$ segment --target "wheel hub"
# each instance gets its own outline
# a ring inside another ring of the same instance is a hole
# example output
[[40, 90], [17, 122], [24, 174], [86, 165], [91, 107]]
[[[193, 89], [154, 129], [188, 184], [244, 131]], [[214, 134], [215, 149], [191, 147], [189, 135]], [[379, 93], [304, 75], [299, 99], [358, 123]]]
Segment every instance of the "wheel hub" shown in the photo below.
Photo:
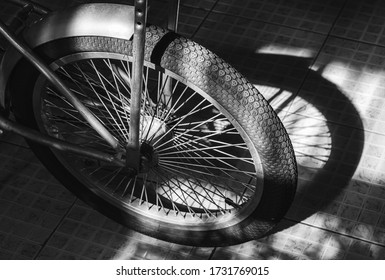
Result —
[[141, 144], [140, 151], [140, 173], [146, 173], [150, 171], [154, 167], [158, 166], [158, 155], [156, 147], [161, 146], [164, 148], [171, 145], [172, 134], [166, 123], [158, 118], [150, 116], [143, 116], [142, 119], [140, 137]]

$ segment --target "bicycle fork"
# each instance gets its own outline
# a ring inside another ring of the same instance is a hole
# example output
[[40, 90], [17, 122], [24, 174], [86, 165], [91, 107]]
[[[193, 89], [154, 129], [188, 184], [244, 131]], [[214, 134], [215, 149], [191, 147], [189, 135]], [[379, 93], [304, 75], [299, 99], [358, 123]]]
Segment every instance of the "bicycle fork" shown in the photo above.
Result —
[[[144, 52], [146, 28], [147, 12], [147, 0], [135, 0], [135, 20], [134, 29], [133, 52], [134, 59], [133, 64], [132, 91], [130, 110], [130, 122], [129, 141], [126, 148], [126, 159], [130, 158], [130, 161], [126, 160], [126, 166], [130, 169], [138, 171], [140, 168], [140, 141], [139, 137], [140, 133], [140, 112], [143, 77]], [[180, 0], [170, 0], [169, 2], [168, 29], [176, 32], [177, 28], [179, 13], [179, 8]], [[167, 101], [171, 98], [172, 86], [170, 79], [167, 79], [165, 82], [164, 91], [165, 104], [171, 104]]]

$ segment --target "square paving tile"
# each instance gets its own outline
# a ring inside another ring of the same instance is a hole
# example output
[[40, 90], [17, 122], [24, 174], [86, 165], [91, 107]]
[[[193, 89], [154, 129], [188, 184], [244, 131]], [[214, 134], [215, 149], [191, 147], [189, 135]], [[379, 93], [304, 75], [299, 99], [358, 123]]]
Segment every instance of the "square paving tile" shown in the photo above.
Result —
[[66, 217], [61, 223], [54, 234], [37, 258], [45, 259], [119, 259], [207, 259], [210, 257], [213, 248], [196, 248], [189, 246], [184, 246], [163, 241], [152, 238], [128, 229], [105, 217], [83, 203], [78, 202], [71, 210]]
[[[312, 68], [315, 72], [310, 75], [304, 84], [303, 89], [305, 92], [301, 95], [311, 100], [318, 105], [320, 111], [325, 115], [329, 115], [332, 121], [338, 123], [378, 133], [384, 133], [385, 115], [385, 94], [383, 69], [385, 64], [385, 48], [338, 38], [330, 38], [326, 43]], [[301, 109], [295, 101], [290, 111], [294, 112]]]
[[[9, 144], [2, 142], [0, 145], [0, 163], [2, 172], [0, 174], [0, 242], [0, 252], [11, 253], [10, 259], [18, 258], [29, 259], [35, 257], [40, 249], [48, 239], [75, 200], [75, 198], [54, 179], [36, 159], [30, 150], [24, 147]], [[15, 249], [9, 249], [16, 245]]]
[[322, 46], [325, 36], [314, 33], [247, 19], [218, 13], [211, 13], [194, 37], [196, 41], [211, 50], [234, 67], [256, 86], [275, 109], [289, 108], [294, 97], [301, 86], [307, 74], [316, 54]]
[[332, 31], [333, 35], [363, 42], [385, 46], [385, 36], [383, 23], [385, 19], [385, 5], [384, 1], [378, 0], [372, 0], [368, 1], [364, 0], [357, 0], [353, 1], [346, 1], [346, 4]]
[[287, 1], [279, 0], [252, 0], [240, 2], [236, 0], [225, 0], [218, 2], [214, 9], [215, 12], [223, 13], [265, 22], [280, 25], [326, 34], [329, 32], [336, 17], [343, 6], [344, 2], [343, 0], [336, 0], [338, 1], [329, 0], [321, 2], [317, 0], [291, 0]]

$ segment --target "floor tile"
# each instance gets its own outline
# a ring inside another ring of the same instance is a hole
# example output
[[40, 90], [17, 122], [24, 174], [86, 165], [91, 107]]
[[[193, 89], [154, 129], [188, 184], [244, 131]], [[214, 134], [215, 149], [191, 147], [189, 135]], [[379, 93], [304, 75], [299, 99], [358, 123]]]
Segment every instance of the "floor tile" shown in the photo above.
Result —
[[[355, 141], [358, 130], [350, 129], [350, 134], [341, 135], [331, 134], [331, 152], [324, 166], [319, 165], [307, 160], [303, 166], [299, 160], [299, 188], [292, 209], [288, 212], [288, 217], [297, 221], [308, 219], [310, 215], [316, 217], [309, 223], [327, 229], [348, 233], [355, 237], [375, 242], [373, 235], [375, 230], [382, 226], [382, 221], [384, 213], [384, 194], [383, 171], [382, 166], [385, 158], [378, 158], [366, 155], [373, 143], [385, 143], [385, 136], [367, 132], [365, 134], [366, 143]], [[333, 131], [338, 132], [341, 126], [331, 125]], [[338, 139], [340, 143], [345, 145], [337, 146], [333, 137]], [[356, 161], [345, 164], [347, 157]], [[295, 137], [292, 144], [296, 147]], [[321, 159], [325, 159], [323, 154]], [[319, 156], [316, 155], [313, 160]]]
[[332, 26], [334, 21], [345, 1], [344, 0], [332, 1], [328, 0], [321, 3], [316, 0], [312, 0], [308, 1], [304, 0], [292, 0], [288, 1], [276, 0], [258, 0], [242, 1], [242, 5], [239, 1], [233, 0], [227, 0], [219, 2], [214, 8], [214, 12], [218, 12], [270, 23], [311, 31], [327, 34]]
[[[103, 216], [83, 203], [78, 202], [71, 210], [63, 221], [62, 221], [54, 235], [48, 241], [47, 246], [38, 257], [43, 259], [56, 258], [64, 259], [68, 258], [73, 259], [169, 259], [175, 258], [192, 259], [208, 259], [213, 249], [199, 250], [193, 247], [174, 244], [148, 237], [126, 228]], [[57, 256], [52, 254], [58, 248], [61, 253]]]
[[251, 20], [217, 13], [211, 13], [194, 37], [195, 40], [215, 53], [233, 66], [249, 80], [250, 80], [272, 105], [274, 109], [281, 109], [289, 106], [307, 74], [316, 54], [321, 47], [325, 36], [313, 33]]
[[357, 0], [355, 1], [346, 1], [346, 4], [332, 31], [333, 35], [354, 40], [385, 46], [385, 36], [383, 23], [385, 19], [384, 13], [385, 11], [385, 3], [380, 0], [372, 0], [368, 1], [364, 0]]
[[[23, 258], [27, 259], [34, 258], [37, 254], [41, 247], [47, 240], [62, 218], [71, 206], [75, 198], [66, 190], [55, 181], [41, 165], [36, 160], [30, 150], [24, 147], [1, 143], [0, 148], [1, 166], [0, 183], [0, 202], [1, 206], [0, 219], [0, 232], [3, 236], [3, 240], [0, 246], [0, 251], [8, 252], [10, 247], [17, 244], [17, 250], [11, 250], [12, 258]], [[45, 179], [36, 177], [41, 171], [46, 173]]]
[[[305, 82], [303, 95], [307, 95], [311, 99], [325, 103], [319, 105], [322, 110], [333, 118], [333, 121], [342, 124], [380, 133], [384, 132], [383, 128], [385, 123], [385, 110], [384, 81], [383, 68], [385, 64], [385, 48], [370, 45], [337, 38], [330, 38], [326, 43], [312, 68], [315, 72], [314, 73], [325, 79], [317, 79], [312, 76]], [[294, 101], [291, 111], [299, 110]]]

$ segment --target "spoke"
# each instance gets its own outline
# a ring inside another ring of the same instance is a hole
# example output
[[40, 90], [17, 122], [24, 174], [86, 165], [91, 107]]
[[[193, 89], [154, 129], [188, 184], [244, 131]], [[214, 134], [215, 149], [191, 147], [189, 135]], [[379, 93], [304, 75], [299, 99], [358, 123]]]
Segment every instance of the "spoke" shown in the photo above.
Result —
[[[192, 183], [200, 184], [199, 185], [199, 186], [206, 194], [206, 196], [198, 192], [193, 192], [197, 195], [201, 196], [210, 203], [214, 205], [221, 211], [225, 211], [226, 210], [222, 207], [217, 203], [216, 203], [212, 197], [213, 194], [223, 199], [223, 202], [226, 197], [222, 194], [220, 192], [218, 193], [204, 187], [198, 179]], [[187, 178], [188, 182], [192, 182], [189, 180], [190, 176], [190, 175], [179, 170], [176, 170], [172, 168], [170, 168], [166, 166], [162, 166], [162, 168], [166, 169], [168, 172], [176, 175], [179, 176], [183, 175], [184, 178]], [[211, 213], [211, 211], [205, 207], [203, 207], [203, 202], [202, 204], [202, 208], [207, 210], [207, 211]], [[217, 190], [216, 186], [211, 185], [216, 189]]]
[[106, 188], [118, 175], [122, 170], [123, 168], [121, 167], [119, 168], [117, 168], [111, 175], [110, 173], [98, 180], [98, 181], [102, 183], [103, 180], [109, 178], [107, 177], [111, 176], [111, 179], [106, 182], [102, 187], [102, 188]]
[[[185, 94], [189, 88], [190, 87], [186, 86], [185, 87], [181, 94], [176, 101], [175, 101], [173, 106], [168, 110], [167, 114], [164, 118], [163, 121], [166, 122], [168, 121], [171, 114], [172, 113], [174, 113], [175, 114], [186, 102], [187, 101], [191, 98], [197, 93], [195, 92], [187, 98], [187, 100], [183, 103], [176, 109], [175, 108], [178, 103]], [[173, 93], [174, 95], [177, 86], [179, 82], [178, 80], [177, 83], [174, 88]]]
[[[205, 128], [203, 129], [187, 129], [175, 128], [174, 131], [180, 134], [183, 132], [187, 135], [194, 136], [194, 135], [187, 133], [187, 131], [189, 132], [206, 133], [215, 133], [218, 135], [223, 134], [224, 131], [214, 130], [210, 130]], [[239, 135], [239, 132], [235, 131], [227, 131], [226, 134], [229, 135]]]
[[[241, 142], [243, 143], [232, 143], [231, 145], [237, 146], [236, 147], [241, 149], [246, 150], [248, 151], [249, 149], [246, 144], [247, 143]], [[210, 142], [214, 142], [215, 143], [225, 145], [229, 143], [227, 142], [221, 141], [213, 139], [210, 139]], [[191, 135], [187, 134], [187, 135], [191, 136], [195, 136], [193, 135]]]
[[[96, 100], [92, 99], [91, 100], [89, 96], [87, 96], [86, 99], [81, 100], [84, 105], [91, 109], [99, 108], [104, 106]], [[64, 97], [57, 94], [53, 89], [49, 88], [47, 88], [47, 93], [54, 96], [55, 97], [59, 98], [70, 106], [73, 107]], [[117, 108], [116, 107], [116, 112], [123, 114], [123, 113], [127, 111], [124, 110], [122, 111]], [[73, 89], [71, 89], [71, 91], [81, 96], [83, 95], [79, 92]], [[100, 96], [100, 98], [109, 101], [106, 97]], [[73, 110], [77, 112], [79, 111], [75, 110]], [[117, 105], [119, 104], [114, 103]], [[108, 106], [108, 104], [105, 105]]]
[[148, 104], [149, 106], [146, 107], [149, 115], [153, 115], [154, 113], [153, 109], [152, 107], [154, 106], [153, 102], [150, 97], [150, 94], [148, 88], [149, 70], [149, 68], [147, 67], [145, 67], [146, 71], [145, 70], [145, 74], [143, 74], [144, 88], [144, 92], [145, 98], [143, 101], [144, 104]]
[[[110, 112], [106, 106], [102, 99], [95, 89], [91, 82], [88, 78], [86, 74], [83, 72], [78, 64], [76, 64], [75, 68], [79, 69], [78, 70], [84, 78], [93, 91], [93, 92], [99, 100], [103, 105], [109, 114]], [[125, 143], [126, 141], [127, 140], [125, 135], [123, 134], [117, 134], [119, 135], [115, 135], [121, 142]], [[109, 125], [113, 126], [113, 124], [106, 116], [97, 106], [96, 108], [103, 117], [108, 121]], [[116, 123], [114, 119], [115, 125]], [[112, 116], [111, 116], [112, 118], [114, 117]]]
[[[145, 201], [147, 204], [147, 206], [149, 206], [148, 203], [148, 199], [146, 187], [147, 181], [147, 174], [145, 174], [141, 192], [140, 199], [143, 202], [139, 204], [142, 205]], [[145, 197], [145, 200], [142, 198]]]
[[166, 84], [167, 79], [168, 81], [168, 76], [166, 76], [166, 81], [164, 81], [164, 75], [162, 72], [158, 72], [158, 76], [157, 91], [157, 96], [156, 113], [156, 117], [160, 118], [159, 117], [159, 109], [160, 105], [163, 105], [163, 101], [162, 98], [164, 94], [164, 88]]
[[[134, 190], [135, 192], [136, 185], [138, 181], [138, 179], [136, 175], [133, 179], [134, 181], [134, 182], [131, 192], [130, 197], [130, 201], [131, 203], [137, 198], [133, 199], [134, 195]], [[128, 184], [125, 191], [123, 194], [123, 196], [124, 196], [128, 187]], [[131, 181], [130, 179], [130, 181], [129, 184]]]
[[[127, 75], [127, 78], [123, 77], [122, 74], [125, 74], [119, 67], [112, 63], [111, 63], [110, 59], [107, 59], [108, 63], [106, 63], [108, 67], [109, 67], [114, 79], [115, 84], [117, 89], [119, 88], [118, 81], [120, 85], [121, 85], [127, 94], [131, 93], [129, 88], [130, 86], [130, 81]], [[119, 96], [121, 100], [127, 100], [128, 102], [128, 97], [123, 94], [119, 91]], [[124, 105], [123, 102], [122, 105]]]
[[[129, 180], [127, 182], [127, 184], [126, 184], [121, 196], [122, 197], [124, 197], [127, 193], [129, 187], [133, 179], [134, 178], [130, 178], [129, 176]], [[114, 191], [117, 192], [117, 189]]]
[[[96, 169], [87, 175], [91, 176], [99, 171], [104, 167], [100, 166]], [[88, 169], [93, 169], [96, 167], [91, 166], [89, 167], [84, 167], [79, 171], [83, 171], [82, 172], [87, 170]]]
[[[179, 169], [187, 170], [187, 171], [201, 175], [205, 177], [210, 177], [214, 179], [218, 179], [222, 178], [227, 181], [240, 184], [252, 191], [255, 191], [255, 186], [244, 182], [240, 182], [240, 181], [234, 178], [221, 176], [209, 172], [205, 172], [192, 169], [190, 168], [192, 167], [186, 167], [179, 165], [181, 164], [176, 164], [163, 161], [161, 161], [160, 164], [162, 166], [166, 166], [174, 170]], [[233, 188], [228, 185], [224, 183], [223, 185], [215, 184], [221, 187], [226, 186], [226, 189], [229, 190], [233, 191], [234, 193], [236, 192]], [[196, 165], [191, 164], [187, 166], [198, 166]], [[249, 175], [248, 175], [251, 179], [253, 177]], [[208, 168], [206, 165], [204, 168]]]
[[[200, 195], [203, 199], [207, 200], [207, 196], [204, 195], [199, 192], [196, 191], [196, 188], [201, 187], [201, 185], [195, 185], [195, 189], [192, 185], [193, 181], [192, 183], [189, 178], [184, 177], [188, 184], [188, 185], [182, 182], [182, 184], [189, 188], [191, 190], [192, 190], [195, 196], [198, 206], [200, 206], [206, 214], [210, 215], [214, 215], [210, 210], [205, 207], [204, 206], [204, 200], [203, 202], [200, 198]], [[211, 203], [212, 205], [212, 203], [209, 199], [209, 203]], [[176, 174], [175, 172], [174, 174]], [[209, 195], [208, 197], [210, 197]], [[192, 206], [194, 206], [193, 204]]]
[[[226, 145], [210, 146], [204, 148], [196, 147], [192, 146], [195, 148], [189, 150], [185, 150], [182, 152], [190, 152], [206, 150], [215, 150], [221, 148], [236, 148], [240, 146], [236, 144], [224, 144]], [[181, 153], [178, 151], [173, 151], [175, 152], [171, 152], [163, 153], [159, 152], [159, 155], [163, 156], [168, 155], [176, 154]], [[227, 157], [225, 158], [232, 159], [240, 159], [240, 157], [233, 156], [235, 157]], [[241, 158], [244, 159], [251, 159], [249, 158]], [[243, 146], [243, 144], [239, 144], [242, 146]]]
[[165, 103], [165, 108], [167, 108], [167, 110], [164, 109], [163, 115], [159, 118], [165, 122], [167, 117], [170, 115], [173, 109], [172, 109], [176, 103], [175, 102], [173, 106], [171, 106], [173, 97], [175, 93], [177, 86], [178, 88], [179, 82], [180, 81], [176, 81], [176, 82], [171, 92], [170, 98], [168, 99], [166, 105]]
[[[204, 100], [202, 100], [199, 104], [198, 103], [190, 113], [185, 115], [181, 118], [179, 119], [177, 123], [173, 125], [171, 129], [164, 134], [153, 144], [153, 146], [157, 146], [155, 145], [160, 141], [169, 133], [176, 127], [177, 127], [179, 123], [181, 123], [184, 119], [193, 114], [198, 112], [199, 111], [203, 109], [201, 109], [197, 111], [193, 111], [197, 108], [206, 101]], [[212, 105], [210, 103], [210, 105], [208, 107]], [[173, 122], [175, 121], [174, 119]]]
[[[111, 62], [108, 58], [107, 62], [106, 60], [103, 60], [105, 63], [109, 68], [113, 78], [115, 86], [115, 88], [118, 94], [121, 104], [120, 104], [122, 108], [124, 108], [124, 104], [123, 101], [122, 96], [125, 96], [120, 92], [116, 77], [116, 73], [113, 70], [111, 64]], [[124, 129], [126, 134], [128, 135], [128, 132], [126, 124], [123, 121], [120, 114], [119, 113], [117, 114]], [[117, 112], [117, 109], [115, 105], [115, 102], [113, 102], [110, 96], [109, 96], [111, 104], [112, 104], [116, 112]], [[126, 120], [129, 120], [126, 110], [123, 109], [124, 114], [125, 112]]]
[[[179, 134], [179, 132], [176, 137], [174, 137], [166, 142], [163, 143], [157, 147], [156, 147], [160, 155], [161, 153], [165, 151], [179, 146], [182, 144], [179, 144], [164, 148], [165, 149], [158, 149], [163, 146], [170, 141], [178, 139], [186, 135], [188, 133], [183, 133]], [[196, 137], [193, 139], [188, 140], [185, 144], [192, 143], [197, 143], [198, 140], [204, 140], [214, 136], [219, 135], [223, 133], [226, 133], [226, 130], [221, 132], [216, 132], [199, 137]], [[230, 130], [234, 129], [232, 128], [228, 129]], [[154, 145], [155, 147], [155, 144]]]
[[[182, 161], [169, 160], [165, 159], [161, 158], [163, 159], [158, 159], [162, 162], [172, 164], [170, 163], [174, 163], [176, 165], [174, 166], [179, 166], [179, 164], [197, 167], [199, 167], [216, 170], [222, 170], [232, 172], [236, 172], [244, 174], [250, 177], [255, 172], [248, 172], [237, 169], [234, 166], [234, 169], [230, 169], [222, 167], [217, 167], [209, 166], [201, 164], [195, 164]], [[199, 157], [194, 157], [188, 156], [190, 157], [182, 158], [178, 158], [181, 159], [202, 159]], [[208, 159], [215, 160], [215, 158], [211, 158], [207, 157], [205, 158]], [[213, 176], [215, 176], [214, 173]]]
[[[85, 136], [83, 132], [77, 131], [72, 131], [64, 132], [66, 131], [61, 131], [61, 135], [67, 135], [71, 136], [75, 133], [77, 138], [81, 138], [87, 141], [87, 142], [78, 143], [78, 142], [76, 143], [77, 145], [94, 147], [96, 143], [99, 147], [101, 146], [104, 146], [104, 148], [109, 149], [110, 147], [109, 145], [105, 143], [104, 139], [95, 139], [96, 134], [94, 135], [89, 135]], [[87, 136], [92, 136], [95, 138], [87, 137]]]
[[[65, 134], [71, 135], [72, 134], [77, 134], [79, 137], [79, 133], [87, 134], [94, 137], [98, 139], [98, 141], [105, 142], [105, 140], [99, 135], [95, 133], [95, 131], [85, 122], [72, 114], [65, 109], [51, 105], [49, 101], [46, 100], [47, 104], [46, 105], [53, 108], [60, 110], [70, 116], [71, 116], [72, 119], [68, 119], [61, 117], [54, 117], [52, 116], [48, 119], [51, 121], [55, 121], [56, 123], [64, 125], [65, 124], [72, 127], [76, 128], [78, 130], [67, 129], [67, 132], [63, 130], [63, 126], [60, 130], [60, 134], [63, 136]], [[109, 132], [113, 132], [117, 130], [109, 128]], [[81, 124], [85, 125], [85, 127], [81, 127], [75, 124]], [[105, 143], [104, 146], [108, 147], [110, 146]], [[85, 130], [85, 128], [89, 128], [89, 130]]]
[[123, 176], [122, 180], [118, 183], [120, 184], [117, 184], [117, 186], [113, 191], [113, 193], [115, 193], [119, 190], [121, 186], [127, 178], [126, 176]]
[[[181, 142], [178, 144], [171, 147], [172, 148], [174, 148], [185, 145], [188, 145], [192, 147], [197, 151], [201, 151], [206, 148], [210, 148], [212, 147], [208, 146], [201, 142], [196, 141], [196, 140], [200, 140], [203, 138], [199, 138], [193, 139], [185, 138], [187, 142]], [[253, 164], [253, 159], [251, 158], [246, 158], [238, 157], [232, 154], [226, 152], [222, 150], [215, 149], [211, 149], [214, 151], [223, 155], [225, 155], [225, 157], [215, 157], [218, 159], [237, 159], [244, 162], [249, 164]], [[197, 147], [189, 144], [193, 143], [199, 145], [204, 148], [200, 149]], [[173, 154], [181, 154], [185, 152], [184, 150], [177, 150], [180, 152], [176, 152]], [[166, 153], [163, 153], [159, 152], [159, 156], [161, 156], [165, 154]], [[179, 137], [181, 138], [180, 140], [184, 139], [184, 137]], [[166, 149], [162, 150], [165, 151]]]
[[[156, 147], [160, 154], [163, 151], [167, 150], [173, 147], [169, 147], [164, 149], [159, 149], [163, 146], [176, 139], [177, 139], [185, 134], [186, 133], [178, 133], [177, 136], [172, 138], [167, 141], [166, 141], [159, 145], [156, 145], [159, 140], [154, 143], [154, 147]], [[197, 125], [192, 128], [193, 129], [210, 122], [218, 116], [222, 114], [218, 114], [204, 121], [200, 124]], [[169, 130], [172, 131], [172, 129]]]
[[[117, 127], [118, 127], [122, 137], [127, 141], [128, 141], [128, 132], [125, 126], [120, 117], [120, 114], [117, 114], [118, 117], [124, 130], [126, 130], [126, 133], [122, 130], [120, 125], [116, 120], [115, 115], [114, 117], [108, 108], [100, 97], [100, 95], [96, 93], [96, 90], [95, 93], [106, 110]], [[103, 77], [105, 81], [106, 79], [103, 74], [99, 71], [95, 65], [93, 60], [89, 62], [97, 75], [102, 86], [108, 98], [116, 112], [116, 109], [115, 104], [111, 99], [111, 95], [104, 82], [103, 81]]]
[[[214, 176], [217, 178], [221, 177], [228, 181], [241, 184], [246, 188], [253, 192], [255, 191], [255, 187], [254, 185], [243, 182], [233, 176], [229, 174], [222, 168], [217, 170], [222, 172], [220, 173], [224, 173], [227, 177], [220, 176], [216, 175]], [[250, 182], [255, 179], [255, 173], [251, 171], [251, 175], [249, 174], [242, 174], [247, 177], [244, 179], [249, 178], [247, 182]], [[225, 162], [222, 160], [216, 160], [216, 157], [215, 160], [228, 166], [232, 169], [230, 170], [233, 171], [234, 166], [230, 165], [229, 163]], [[183, 154], [183, 157], [179, 157], [179, 159], [186, 159], [191, 158], [190, 153], [186, 153], [188, 154]], [[212, 162], [206, 159], [203, 159], [204, 161], [212, 166], [216, 167], [216, 165]], [[235, 193], [238, 193], [231, 186], [226, 184], [227, 188]], [[193, 161], [197, 162], [199, 166], [203, 165], [196, 159], [193, 159]], [[193, 154], [197, 155], [198, 158], [202, 159], [201, 155], [200, 155], [195, 152]], [[203, 153], [207, 155], [213, 159], [211, 155], [204, 151]], [[244, 172], [239, 169], [237, 169], [241, 172]], [[211, 172], [206, 169], [210, 174]], [[175, 166], [179, 166], [179, 164]]]
[[[54, 108], [59, 110], [71, 117], [73, 120], [71, 121], [62, 117], [59, 116], [55, 117], [51, 116], [50, 119], [51, 121], [62, 122], [60, 123], [65, 123], [78, 129], [81, 131], [85, 129], [75, 124], [77, 123], [85, 125], [85, 126], [91, 130], [88, 130], [94, 132], [93, 128], [86, 122], [82, 119], [79, 118], [72, 114], [73, 110], [60, 107], [56, 106], [55, 104], [48, 100], [45, 100], [46, 104], [46, 106]], [[104, 139], [100, 136], [95, 134], [96, 137], [101, 140], [104, 141]]]
[[[208, 100], [202, 99], [202, 101], [197, 104], [189, 113], [181, 116], [172, 120], [172, 123], [176, 122], [177, 120], [178, 124], [182, 123], [182, 121], [188, 117], [200, 112], [201, 112], [213, 106], [212, 104], [204, 105], [206, 106], [198, 108], [201, 105]], [[185, 101], [184, 103], [186, 103]], [[219, 113], [218, 115], [220, 115]]]
[[[177, 169], [181, 169], [186, 170], [193, 173], [204, 176], [205, 177], [211, 177], [217, 179], [218, 177], [217, 175], [210, 173], [208, 173], [203, 171], [195, 170], [190, 169], [192, 168], [181, 166], [182, 165], [177, 165], [173, 163], [169, 163], [164, 161], [161, 161], [160, 164], [162, 167], [166, 167], [171, 168], [174, 170]], [[223, 187], [222, 185], [218, 185], [218, 186]], [[227, 179], [226, 177], [225, 179]]]
[[[78, 88], [81, 91], [75, 91], [72, 87], [71, 90], [73, 91], [80, 95], [80, 96], [87, 97], [87, 94], [83, 91], [82, 84], [82, 83], [74, 79], [74, 77], [67, 72], [67, 70], [62, 67], [62, 68], [59, 69], [58, 72], [59, 73], [70, 79]], [[56, 92], [55, 93], [56, 95]]]
[[[172, 206], [174, 211], [176, 211], [178, 213], [180, 212], [179, 208], [176, 206], [174, 201], [172, 197], [171, 198], [167, 191], [168, 190], [165, 190], [163, 185], [161, 184], [157, 186], [160, 187], [163, 191], [164, 192], [159, 194], [162, 195], [166, 195], [166, 196], [171, 203]], [[172, 190], [171, 186], [168, 185], [168, 179], [165, 183], [169, 188], [171, 191], [172, 193]], [[156, 170], [154, 170], [158, 176], [159, 177], [161, 177], [161, 173], [160, 173]]]
[[[191, 208], [190, 203], [188, 203], [186, 195], [192, 199], [194, 201], [199, 203], [199, 201], [189, 194], [183, 191], [179, 183], [183, 185], [188, 186], [179, 180], [177, 178], [178, 185], [175, 181], [174, 183], [175, 177], [174, 180], [168, 180], [166, 181], [170, 182], [176, 186], [178, 190], [180, 190], [182, 197], [171, 187], [170, 188], [175, 194], [184, 204], [187, 208], [190, 213], [195, 213]], [[158, 174], [160, 177], [164, 177], [167, 179], [169, 179], [159, 172]], [[178, 203], [180, 202], [174, 201]]]
[[[165, 81], [163, 78], [163, 74], [160, 72], [158, 73], [157, 86], [157, 101], [154, 111], [155, 109], [155, 113], [152, 113], [151, 116], [150, 127], [151, 127], [153, 123], [155, 118], [159, 118], [159, 112], [161, 105], [163, 105], [164, 104], [162, 98], [164, 94], [164, 88], [166, 84], [169, 77], [167, 75]], [[148, 130], [146, 135], [143, 139], [151, 141], [153, 139], [148, 139], [148, 135], [150, 131], [151, 130]], [[162, 128], [159, 127], [155, 133], [153, 133], [152, 137], [155, 137], [156, 133]]]
[[[243, 182], [240, 182], [239, 178], [236, 178], [222, 169], [219, 170], [231, 179], [227, 179], [236, 183], [240, 183], [253, 192], [255, 191], [255, 185]], [[202, 150], [202, 154], [199, 154], [195, 152], [192, 153], [201, 159], [203, 158], [204, 161], [212, 166], [216, 166], [213, 162], [209, 160], [210, 158], [213, 159], [212, 155], [205, 151], [203, 151]], [[232, 169], [236, 167], [225, 161], [217, 157], [215, 157], [215, 161], [226, 166], [227, 166]], [[244, 179], [249, 178], [247, 182], [252, 182], [255, 178], [255, 172], [250, 172], [250, 174], [244, 174], [242, 175], [247, 177]], [[255, 170], [254, 165], [249, 166], [253, 171]], [[183, 158], [185, 158], [191, 154], [189, 152], [186, 156], [184, 153]], [[206, 158], [201, 156], [203, 153], [206, 157], [207, 155], [208, 159], [204, 159]], [[231, 189], [234, 189], [230, 186], [227, 186]], [[197, 162], [197, 159], [193, 161]], [[244, 172], [241, 169], [240, 172]], [[242, 174], [236, 173], [240, 175]]]
[[152, 104], [152, 103], [150, 100], [148, 89], [148, 80], [147, 82], [148, 76], [148, 69], [146, 66], [146, 76], [143, 72], [142, 78], [144, 85], [144, 92], [142, 92], [141, 97], [142, 108], [142, 112], [149, 115], [153, 115]]

